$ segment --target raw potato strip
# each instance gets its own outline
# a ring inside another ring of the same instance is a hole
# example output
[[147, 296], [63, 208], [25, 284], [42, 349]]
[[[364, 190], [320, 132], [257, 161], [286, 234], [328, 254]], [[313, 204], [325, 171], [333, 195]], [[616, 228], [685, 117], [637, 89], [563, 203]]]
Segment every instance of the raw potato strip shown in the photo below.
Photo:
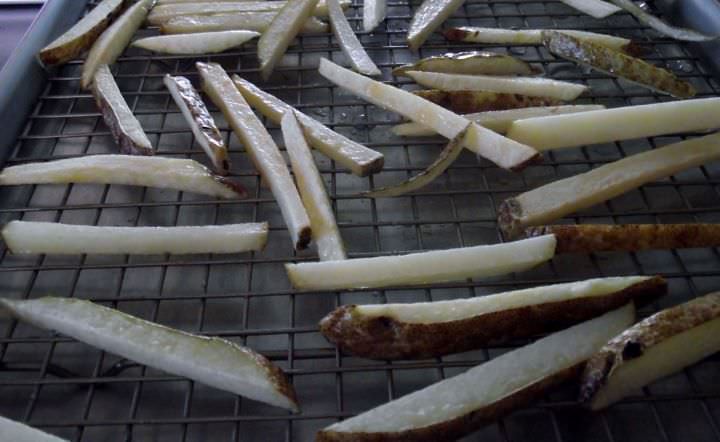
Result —
[[306, 248], [311, 239], [312, 233], [309, 218], [280, 150], [262, 123], [254, 113], [223, 68], [219, 64], [198, 62], [196, 65], [203, 83], [203, 90], [223, 113], [230, 126], [241, 141], [261, 176], [269, 186], [278, 204], [290, 234], [295, 249], [300, 250]]
[[[164, 34], [188, 34], [208, 32], [215, 32], [233, 30], [245, 30], [263, 32], [267, 30], [277, 13], [275, 12], [248, 12], [246, 13], [223, 14], [204, 16], [200, 15], [194, 16], [183, 16], [174, 18], [160, 25], [160, 31]], [[303, 25], [300, 31], [301, 34], [310, 33], [324, 33], [328, 31], [328, 25], [314, 17], [310, 17]]]
[[189, 80], [181, 76], [173, 77], [168, 74], [164, 78], [164, 83], [191, 128], [197, 142], [209, 157], [216, 172], [221, 175], [228, 175], [230, 164], [227, 149], [222, 136], [213, 118], [202, 99]]
[[18, 422], [0, 416], [0, 436], [2, 436], [4, 441], [23, 442], [68, 442], [67, 440], [59, 438]]
[[79, 341], [139, 363], [265, 403], [294, 411], [299, 411], [294, 390], [283, 372], [265, 357], [252, 350], [221, 338], [200, 336], [156, 324], [85, 300], [49, 297], [44, 297], [28, 301], [0, 299], [0, 306], [6, 309], [16, 318], [42, 328], [54, 330]]
[[314, 240], [317, 246], [320, 261], [346, 260], [346, 252], [324, 184], [296, 116], [293, 112], [287, 112], [280, 123], [286, 147], [301, 196], [310, 219]]
[[[453, 139], [467, 128], [468, 120], [463, 117], [401, 89], [381, 83], [343, 68], [323, 58], [320, 63], [320, 74], [337, 85], [349, 90], [355, 94], [376, 105], [393, 111], [433, 129], [446, 138]], [[471, 124], [465, 137], [464, 146], [470, 150], [504, 168], [512, 170], [519, 170], [540, 158], [539, 153], [528, 146], [511, 142], [506, 138], [476, 124]]]
[[155, 0], [140, 0], [126, 10], [112, 25], [105, 30], [95, 42], [89, 52], [83, 66], [81, 81], [81, 85], [83, 89], [88, 89], [91, 85], [96, 72], [101, 65], [110, 65], [119, 57], [128, 45], [137, 29], [141, 26], [153, 4]]
[[373, 76], [382, 74], [381, 72], [369, 56], [356, 36], [337, 0], [326, 0], [328, 6], [330, 23], [334, 34], [342, 50], [352, 65], [354, 69], [363, 74]]
[[267, 118], [279, 125], [285, 113], [294, 112], [304, 130], [305, 137], [314, 148], [326, 156], [336, 161], [350, 170], [356, 175], [363, 177], [380, 171], [384, 163], [384, 156], [378, 152], [351, 140], [336, 132], [314, 119], [298, 111], [281, 100], [266, 92], [241, 77], [234, 75], [232, 79], [239, 90], [250, 104]]
[[40, 61], [46, 65], [56, 65], [65, 63], [75, 58], [91, 46], [98, 37], [109, 25], [113, 18], [119, 14], [123, 7], [123, 0], [103, 0], [77, 23], [51, 43], [40, 51], [39, 56]]
[[397, 67], [391, 72], [396, 76], [405, 76], [408, 71], [438, 72], [459, 74], [514, 75], [531, 75], [540, 73], [540, 71], [524, 61], [512, 56], [488, 51], [469, 51], [465, 52], [452, 53], [424, 58], [414, 63]]
[[647, 304], [667, 292], [667, 282], [661, 277], [632, 276], [628, 277], [604, 278], [511, 291], [487, 296], [446, 301], [403, 304], [347, 305], [334, 310], [320, 322], [321, 333], [330, 341], [349, 354], [374, 359], [418, 359], [431, 358], [468, 351], [517, 339], [529, 338], [539, 334], [559, 330], [600, 315], [634, 301], [636, 306]]
[[268, 28], [262, 35], [258, 43], [258, 57], [260, 61], [260, 69], [261, 77], [266, 81], [270, 78], [275, 66], [283, 56], [292, 41], [296, 36], [302, 26], [312, 14], [312, 12], [318, 3], [318, 0], [287, 0], [286, 4], [277, 14]]
[[464, 131], [450, 141], [440, 154], [426, 169], [402, 183], [365, 192], [361, 195], [373, 198], [400, 196], [419, 189], [429, 184], [442, 174], [457, 158], [463, 150], [463, 142], [467, 131]]
[[574, 100], [589, 88], [584, 85], [544, 78], [524, 77], [498, 77], [482, 75], [465, 75], [415, 71], [408, 71], [406, 74], [419, 84], [426, 87], [448, 91], [474, 90], [516, 94], [538, 97], [546, 97], [566, 101]]
[[608, 0], [636, 17], [638, 21], [652, 28], [662, 34], [678, 40], [693, 41], [700, 42], [714, 40], [719, 37], [705, 34], [689, 29], [672, 26], [660, 19], [650, 14], [642, 9], [631, 0]]
[[604, 408], [625, 396], [639, 390], [644, 386], [693, 364], [720, 350], [720, 292], [716, 292], [677, 306], [659, 312], [638, 323], [614, 338], [589, 360], [582, 377], [580, 399], [595, 410]]
[[603, 202], [636, 188], [646, 183], [670, 176], [681, 171], [720, 159], [720, 132], [703, 137], [688, 140], [638, 154], [596, 168], [588, 172], [548, 184], [504, 201], [500, 206], [498, 219], [501, 229], [511, 237], [517, 236], [525, 227], [548, 223], [567, 215]]
[[241, 45], [261, 35], [257, 32], [241, 30], [234, 30], [232, 31], [208, 32], [183, 35], [170, 35], [149, 37], [137, 40], [132, 43], [132, 46], [160, 53], [181, 55], [190, 54], [218, 53]]
[[96, 103], [102, 114], [104, 121], [110, 130], [113, 138], [123, 154], [138, 155], [154, 155], [153, 147], [142, 127], [127, 104], [115, 81], [111, 71], [107, 65], [101, 65], [97, 71], [93, 83], [92, 90]]
[[625, 251], [630, 252], [655, 249], [672, 249], [704, 247], [720, 247], [720, 224], [630, 224], [628, 225], [559, 225], [532, 227], [525, 231], [525, 236], [530, 237], [548, 234], [555, 234], [557, 241], [556, 253], [587, 253], [605, 251]]
[[[513, 122], [522, 119], [532, 118], [553, 115], [569, 114], [604, 109], [604, 105], [565, 105], [563, 106], [541, 107], [534, 107], [496, 111], [483, 112], [464, 115], [464, 117], [496, 132], [503, 134], [507, 132]], [[400, 136], [431, 136], [437, 134], [431, 129], [429, 129], [417, 123], [404, 123], [393, 127], [393, 134]]]
[[471, 113], [544, 106], [554, 106], [564, 103], [560, 100], [544, 97], [532, 97], [524, 95], [501, 93], [482, 91], [451, 91], [429, 90], [419, 90], [412, 93], [441, 106], [454, 112], [463, 113]]
[[2, 231], [2, 237], [13, 254], [158, 254], [237, 253], [262, 250], [267, 242], [268, 228], [267, 223], [199, 226], [163, 227], [108, 227], [73, 225], [43, 222], [12, 221], [6, 225]]
[[545, 31], [543, 35], [543, 43], [550, 52], [557, 56], [592, 68], [610, 75], [619, 77], [655, 91], [681, 98], [688, 98], [696, 95], [696, 89], [689, 83], [680, 79], [668, 70], [657, 67], [642, 60], [591, 42], [585, 42], [573, 37], [559, 32]]
[[619, 7], [602, 0], [559, 0], [562, 2], [573, 8], [585, 13], [597, 19], [601, 19], [613, 14], [621, 10]]
[[285, 265], [291, 284], [298, 290], [337, 290], [359, 288], [376, 288], [392, 286], [417, 285], [440, 283], [500, 275], [527, 270], [554, 258], [555, 238], [551, 235], [508, 243], [414, 253], [400, 256], [387, 256], [331, 262], [289, 264]]
[[575, 114], [543, 117], [520, 120], [512, 124], [507, 135], [510, 139], [529, 144], [540, 151], [663, 135], [684, 132], [703, 131], [720, 127], [720, 98], [713, 98], [686, 100], [615, 108]]
[[92, 155], [82, 157], [19, 165], [6, 168], [0, 172], [0, 185], [45, 184], [85, 183], [129, 185], [171, 189], [209, 195], [226, 199], [246, 198], [246, 191], [242, 186], [230, 179], [213, 174], [205, 167], [193, 160], [158, 157], [119, 155]]
[[454, 440], [502, 417], [515, 409], [523, 406], [542, 396], [552, 387], [575, 378], [580, 372], [585, 361], [614, 335], [631, 325], [636, 315], [631, 304], [602, 316], [548, 336], [529, 345], [504, 354], [457, 376], [439, 382], [321, 430], [317, 438], [318, 442], [344, 441], [351, 440], [356, 442], [395, 441], [445, 441]]
[[363, 30], [366, 32], [372, 32], [384, 19], [385, 21], [387, 6], [387, 0], [365, 0], [363, 4]]
[[409, 48], [414, 51], [417, 51], [430, 35], [433, 32], [457, 10], [464, 4], [465, 0], [424, 0], [414, 15], [412, 19], [409, 27], [407, 40]]

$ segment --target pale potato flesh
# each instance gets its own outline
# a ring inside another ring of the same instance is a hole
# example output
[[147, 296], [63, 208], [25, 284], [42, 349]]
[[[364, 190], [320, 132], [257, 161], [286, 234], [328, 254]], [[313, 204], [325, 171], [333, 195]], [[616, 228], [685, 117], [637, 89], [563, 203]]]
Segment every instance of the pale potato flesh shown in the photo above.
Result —
[[[187, 34], [236, 30], [265, 32], [278, 12], [243, 12], [233, 13], [202, 16], [204, 15], [179, 16], [169, 20], [160, 25], [160, 31], [164, 34]], [[300, 31], [301, 34], [310, 33], [323, 33], [328, 31], [328, 25], [315, 17], [311, 17], [303, 25]]]
[[193, 54], [218, 53], [241, 45], [255, 38], [260, 36], [259, 32], [238, 30], [236, 31], [226, 31], [197, 33], [185, 35], [169, 35], [149, 37], [140, 39], [133, 42], [132, 46], [160, 53], [181, 55], [186, 54]]
[[379, 75], [382, 73], [369, 56], [356, 36], [354, 31], [350, 25], [338, 1], [339, 0], [326, 0], [328, 6], [330, 22], [335, 36], [343, 52], [349, 60], [355, 70], [365, 75]]
[[464, 4], [465, 0], [424, 0], [415, 12], [409, 26], [407, 39], [409, 48], [416, 51], [434, 31], [454, 13], [459, 8]]
[[[542, 44], [542, 29], [511, 29], [476, 27], [459, 27], [447, 30], [445, 34], [448, 39], [459, 41], [486, 44], [508, 44], [537, 45]], [[617, 50], [624, 50], [627, 46], [631, 44], [631, 40], [624, 38], [610, 35], [578, 30], [558, 29], [558, 31], [586, 41], [590, 41]]]
[[365, 0], [363, 4], [363, 30], [366, 32], [371, 32], [385, 19], [387, 8], [387, 0]]
[[601, 19], [613, 14], [621, 10], [618, 6], [606, 2], [602, 0], [559, 0], [562, 2], [595, 18]]

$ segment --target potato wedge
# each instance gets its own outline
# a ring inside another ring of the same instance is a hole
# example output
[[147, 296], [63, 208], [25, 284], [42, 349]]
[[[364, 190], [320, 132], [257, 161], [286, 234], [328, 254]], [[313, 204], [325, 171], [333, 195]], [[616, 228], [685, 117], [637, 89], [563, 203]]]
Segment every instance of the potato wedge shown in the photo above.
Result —
[[365, 0], [363, 4], [363, 30], [366, 32], [371, 32], [385, 19], [387, 10], [387, 0]]
[[41, 431], [18, 422], [0, 416], [0, 435], [3, 435], [4, 440], [18, 442], [68, 442], [68, 441]]
[[261, 35], [257, 32], [241, 30], [234, 30], [232, 31], [227, 31], [196, 33], [185, 35], [167, 35], [150, 37], [139, 39], [133, 42], [131, 46], [140, 48], [159, 53], [179, 55], [197, 55], [209, 53], [218, 53], [241, 45]]
[[556, 225], [532, 227], [525, 230], [525, 237], [531, 237], [552, 234], [556, 236], [557, 242], [556, 253], [587, 253], [607, 251], [622, 251], [631, 252], [656, 249], [669, 249], [713, 247], [720, 247], [720, 224], [649, 224], [603, 225], [581, 224], [579, 225]]
[[416, 52], [432, 33], [458, 9], [464, 4], [465, 0], [424, 0], [423, 2], [415, 12], [409, 26], [407, 40], [409, 48]]
[[108, 26], [113, 19], [120, 14], [123, 8], [123, 0], [103, 0], [79, 21], [68, 30], [41, 50], [38, 56], [43, 65], [56, 65], [63, 64], [77, 57], [92, 46], [95, 41]]
[[633, 305], [626, 306], [541, 339], [532, 344], [504, 354], [457, 376], [439, 382], [346, 420], [327, 427], [319, 432], [316, 440], [322, 442], [346, 441], [365, 442], [392, 441], [445, 441], [454, 440], [502, 417], [515, 409], [523, 406], [544, 395], [550, 388], [577, 377], [583, 365], [610, 337], [631, 325], [635, 317]]
[[580, 400], [595, 410], [603, 409], [644, 386], [693, 364], [714, 353], [720, 351], [720, 292], [707, 295], [657, 313], [636, 324], [611, 340], [589, 360], [582, 377]]
[[413, 94], [439, 105], [454, 112], [467, 114], [472, 113], [513, 109], [530, 107], [551, 106], [556, 106], [562, 104], [561, 100], [545, 97], [532, 97], [524, 95], [491, 92], [485, 91], [471, 91], [467, 90], [459, 91], [443, 91], [435, 89], [436, 90], [425, 90], [413, 91]]
[[522, 60], [509, 55], [486, 51], [465, 51], [467, 52], [449, 53], [443, 55], [424, 58], [414, 63], [397, 67], [391, 72], [396, 76], [406, 76], [408, 71], [435, 72], [474, 75], [478, 74], [495, 75], [532, 75], [541, 73], [539, 69]]
[[347, 305], [333, 311], [320, 322], [320, 330], [327, 339], [349, 354], [374, 359], [417, 359], [430, 358], [482, 348], [491, 343], [496, 344], [558, 330], [600, 315], [634, 301], [636, 306], [645, 304], [666, 293], [668, 283], [661, 277], [632, 276], [628, 277], [602, 278], [512, 291], [470, 299], [406, 304]]
[[621, 10], [622, 9], [617, 6], [602, 0], [559, 0], [562, 2], [573, 8], [585, 13], [595, 18], [600, 19], [607, 17]]
[[[243, 30], [265, 32], [278, 12], [248, 12], [246, 13], [234, 13], [203, 16], [204, 15], [182, 16], [176, 17], [160, 25], [160, 31], [164, 34], [186, 34], [235, 30]], [[314, 17], [310, 17], [301, 27], [300, 34], [326, 33], [329, 29], [329, 25]]]
[[567, 215], [600, 203], [634, 189], [646, 183], [670, 176], [681, 171], [720, 159], [720, 132], [707, 136], [684, 141], [630, 156], [575, 176], [553, 182], [506, 200], [501, 205], [498, 212], [499, 226], [507, 236], [511, 238], [521, 234], [526, 227], [548, 223]]
[[137, 29], [141, 26], [153, 5], [155, 0], [140, 0], [126, 10], [111, 26], [107, 28], [93, 44], [88, 54], [83, 66], [81, 80], [81, 87], [84, 89], [89, 89], [97, 71], [101, 65], [112, 65], [128, 45]]
[[328, 6], [330, 23], [334, 34], [342, 51], [348, 59], [355, 70], [365, 75], [376, 76], [382, 73], [369, 56], [356, 36], [337, 0], [326, 0]]

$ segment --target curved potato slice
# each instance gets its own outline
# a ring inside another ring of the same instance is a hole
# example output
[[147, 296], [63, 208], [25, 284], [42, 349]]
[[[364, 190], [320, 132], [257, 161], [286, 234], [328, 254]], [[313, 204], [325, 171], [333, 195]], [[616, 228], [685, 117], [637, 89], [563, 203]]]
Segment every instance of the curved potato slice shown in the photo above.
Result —
[[[203, 15], [181, 16], [169, 20], [160, 25], [160, 31], [164, 34], [188, 34], [237, 30], [265, 32], [278, 12], [243, 12], [204, 16]], [[328, 31], [328, 25], [315, 17], [310, 17], [301, 27], [300, 34], [324, 33]]]
[[363, 30], [366, 32], [371, 32], [386, 18], [387, 0], [365, 0], [363, 4]]
[[397, 67], [391, 72], [396, 76], [405, 76], [408, 71], [438, 72], [445, 73], [474, 75], [474, 74], [497, 75], [530, 75], [539, 74], [540, 70], [517, 58], [509, 55], [486, 51], [469, 51], [465, 52], [452, 53], [424, 58], [414, 63]]
[[132, 46], [160, 53], [181, 55], [188, 54], [193, 54], [218, 53], [241, 45], [261, 35], [257, 32], [241, 30], [235, 30], [233, 31], [226, 31], [197, 33], [186, 35], [169, 35], [149, 37], [140, 39], [133, 42]]
[[720, 37], [705, 34], [689, 29], [672, 26], [647, 12], [630, 0], [608, 0], [611, 2], [630, 13], [642, 23], [654, 29], [664, 35], [680, 40], [700, 42], [714, 40]]
[[330, 23], [334, 34], [343, 52], [349, 60], [355, 70], [365, 75], [369, 75], [373, 76], [382, 74], [381, 72], [369, 56], [356, 36], [337, 0], [326, 0], [328, 6]]

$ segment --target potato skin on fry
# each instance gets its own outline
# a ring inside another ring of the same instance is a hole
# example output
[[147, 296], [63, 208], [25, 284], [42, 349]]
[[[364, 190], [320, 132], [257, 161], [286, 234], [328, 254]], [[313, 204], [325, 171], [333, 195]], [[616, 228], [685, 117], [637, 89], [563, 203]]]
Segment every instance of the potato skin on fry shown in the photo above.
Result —
[[452, 91], [430, 90], [413, 91], [413, 93], [443, 107], [458, 113], [469, 113], [504, 110], [530, 107], [549, 106], [563, 105], [562, 101], [550, 98], [538, 97], [531, 97], [518, 94], [499, 93], [483, 91]]
[[667, 282], [658, 276], [630, 286], [623, 290], [600, 296], [527, 306], [483, 314], [460, 320], [429, 324], [401, 322], [389, 316], [368, 317], [358, 313], [355, 305], [341, 306], [320, 321], [320, 332], [331, 342], [353, 355], [375, 359], [422, 359], [473, 350], [491, 343], [505, 342], [513, 339], [529, 337], [541, 333], [558, 330], [600, 315], [633, 301], [638, 305], [644, 305], [665, 294], [667, 290]]

